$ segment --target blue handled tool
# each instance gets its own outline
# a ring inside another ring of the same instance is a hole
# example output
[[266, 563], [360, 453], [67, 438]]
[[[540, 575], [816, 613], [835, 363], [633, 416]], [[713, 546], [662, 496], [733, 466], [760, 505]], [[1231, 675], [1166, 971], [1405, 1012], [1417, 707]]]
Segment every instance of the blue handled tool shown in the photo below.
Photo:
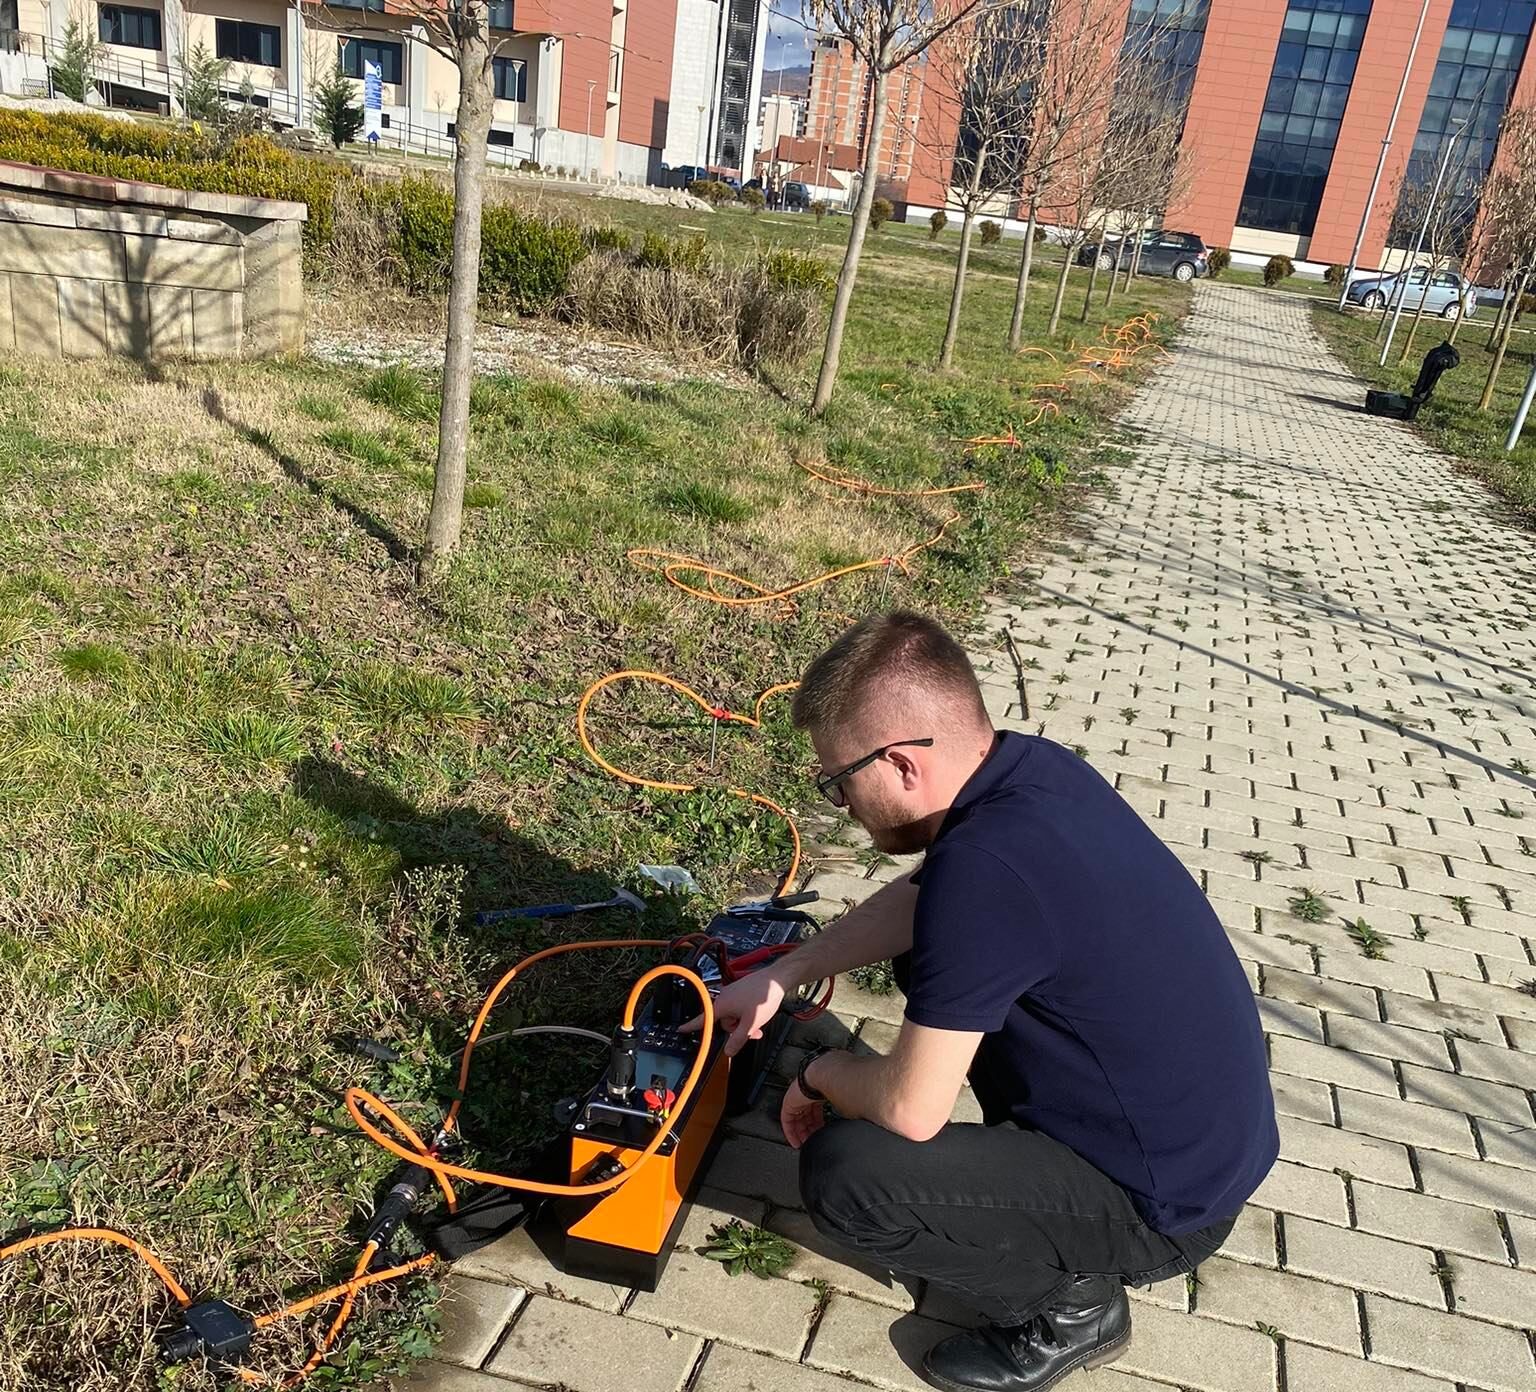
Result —
[[483, 911], [476, 914], [476, 925], [481, 927], [512, 919], [549, 918], [569, 916], [578, 913], [614, 908], [627, 908], [643, 915], [645, 904], [638, 896], [620, 887], [609, 900], [582, 904], [561, 903]]

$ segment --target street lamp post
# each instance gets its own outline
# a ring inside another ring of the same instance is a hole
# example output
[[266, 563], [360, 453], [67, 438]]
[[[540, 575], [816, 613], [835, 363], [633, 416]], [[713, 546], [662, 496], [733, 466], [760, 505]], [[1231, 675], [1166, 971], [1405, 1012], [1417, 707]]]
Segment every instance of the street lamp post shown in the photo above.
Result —
[[1423, 0], [1416, 27], [1378, 158], [1348, 266], [1344, 276], [1337, 308], [1342, 313], [1347, 300], [1348, 286], [1356, 268], [1393, 135], [1431, 0]]
[[[1447, 138], [1446, 145], [1426, 207], [1425, 213], [1410, 257], [1399, 276], [1401, 283], [1394, 291], [1396, 301], [1392, 318], [1378, 364], [1384, 365], [1407, 298], [1408, 278], [1417, 261], [1435, 210], [1440, 190], [1457, 140], [1465, 124], [1453, 122], [1455, 128]], [[1425, 298], [1428, 293], [1428, 271], [1426, 270]]]
[[588, 79], [587, 84], [585, 155], [589, 180], [596, 173], [592, 163], [591, 138], [592, 140], [591, 121], [592, 96], [598, 81]]

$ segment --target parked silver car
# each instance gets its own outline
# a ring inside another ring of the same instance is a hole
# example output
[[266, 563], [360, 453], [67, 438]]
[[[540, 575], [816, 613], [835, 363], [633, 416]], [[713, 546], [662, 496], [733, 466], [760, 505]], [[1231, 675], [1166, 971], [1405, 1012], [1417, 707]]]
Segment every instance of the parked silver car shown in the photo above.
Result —
[[1426, 267], [1417, 267], [1405, 276], [1402, 272], [1387, 276], [1370, 276], [1353, 280], [1348, 287], [1347, 300], [1368, 310], [1378, 310], [1394, 305], [1401, 298], [1405, 313], [1417, 312], [1422, 297], [1425, 311], [1449, 319], [1474, 315], [1476, 308], [1476, 289], [1458, 273], [1441, 270], [1430, 276]]

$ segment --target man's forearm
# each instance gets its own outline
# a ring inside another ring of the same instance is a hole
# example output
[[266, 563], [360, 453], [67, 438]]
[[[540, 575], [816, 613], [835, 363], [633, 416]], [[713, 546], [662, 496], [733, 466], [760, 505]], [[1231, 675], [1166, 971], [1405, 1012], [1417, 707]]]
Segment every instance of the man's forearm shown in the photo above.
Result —
[[773, 974], [788, 990], [888, 959], [911, 949], [917, 889], [905, 875], [882, 888], [837, 921], [773, 963]]

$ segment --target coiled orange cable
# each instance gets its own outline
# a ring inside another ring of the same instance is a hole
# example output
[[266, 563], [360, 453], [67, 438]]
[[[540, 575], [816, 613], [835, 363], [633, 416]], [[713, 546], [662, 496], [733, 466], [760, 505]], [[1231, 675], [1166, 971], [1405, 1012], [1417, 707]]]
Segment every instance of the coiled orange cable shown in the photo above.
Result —
[[[897, 554], [856, 563], [826, 572], [801, 582], [774, 590], [696, 558], [652, 548], [634, 548], [626, 553], [629, 560], [643, 569], [659, 572], [675, 587], [693, 596], [731, 607], [751, 607], [788, 601], [797, 595], [848, 575], [869, 570], [892, 568], [906, 572], [909, 564], [916, 555], [937, 544], [961, 517], [956, 512], [946, 519], [933, 535]], [[736, 587], [746, 594], [727, 594], [716, 587], [722, 583]], [[708, 588], [689, 583], [683, 576], [701, 577]]]
[[[753, 728], [761, 728], [763, 704], [773, 695], [797, 688], [798, 682], [782, 683], [768, 688], [757, 697], [752, 716], [737, 714], [711, 704], [694, 689], [675, 679], [656, 672], [634, 669], [627, 669], [608, 674], [590, 685], [583, 693], [578, 704], [576, 721], [578, 738], [589, 758], [607, 773], [631, 785], [683, 793], [699, 791], [703, 785], [681, 783], [645, 777], [610, 763], [597, 749], [588, 731], [587, 718], [592, 700], [608, 686], [627, 680], [647, 681], [667, 687], [691, 700], [706, 714], [717, 720], [743, 724]], [[765, 807], [780, 817], [788, 828], [792, 843], [792, 857], [777, 892], [782, 895], [790, 890], [798, 874], [801, 855], [801, 839], [795, 820], [786, 809], [768, 797], [745, 789], [728, 787], [725, 792]]]

